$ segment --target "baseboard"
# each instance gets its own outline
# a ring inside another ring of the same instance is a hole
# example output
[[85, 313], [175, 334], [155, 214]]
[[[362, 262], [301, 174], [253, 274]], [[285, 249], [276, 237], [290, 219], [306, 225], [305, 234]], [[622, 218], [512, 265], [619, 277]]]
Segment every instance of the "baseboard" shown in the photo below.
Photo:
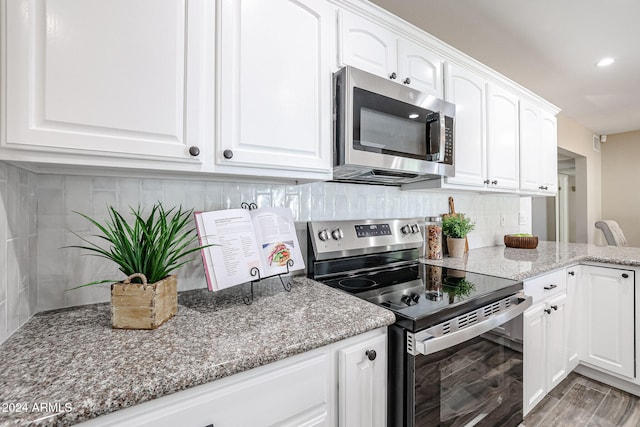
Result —
[[640, 385], [631, 382], [603, 372], [585, 365], [581, 364], [576, 367], [574, 371], [579, 374], [589, 378], [603, 383], [634, 395], [640, 397]]

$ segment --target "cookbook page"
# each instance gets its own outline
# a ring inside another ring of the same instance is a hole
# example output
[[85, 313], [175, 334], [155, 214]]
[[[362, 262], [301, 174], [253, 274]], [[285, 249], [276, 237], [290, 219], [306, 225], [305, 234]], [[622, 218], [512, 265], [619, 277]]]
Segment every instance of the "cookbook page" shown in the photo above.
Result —
[[261, 209], [250, 211], [257, 240], [260, 252], [261, 262], [264, 268], [264, 273], [263, 277], [278, 274], [282, 274], [287, 272], [287, 262], [291, 259], [294, 263], [290, 271], [304, 269], [304, 262], [295, 229], [292, 213], [289, 208], [261, 208]]
[[204, 249], [205, 255], [209, 259], [205, 265], [210, 264], [213, 270], [214, 281], [210, 285], [210, 290], [218, 290], [257, 279], [249, 273], [254, 266], [261, 270], [261, 276], [264, 276], [261, 266], [261, 256], [254, 232], [250, 212], [244, 209], [229, 209], [216, 211], [204, 212], [200, 214], [202, 227], [208, 243], [217, 245]]

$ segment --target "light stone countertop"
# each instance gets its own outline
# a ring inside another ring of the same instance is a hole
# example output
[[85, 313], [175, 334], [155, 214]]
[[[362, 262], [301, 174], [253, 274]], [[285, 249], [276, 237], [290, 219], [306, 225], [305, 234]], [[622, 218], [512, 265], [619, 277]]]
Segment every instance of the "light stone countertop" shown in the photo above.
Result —
[[[204, 290], [180, 292], [178, 314], [155, 330], [117, 330], [111, 328], [109, 302], [38, 313], [0, 346], [0, 425], [71, 425], [111, 412], [292, 356], [394, 323], [395, 317], [392, 312], [304, 277], [294, 277], [290, 293], [285, 291], [279, 281], [256, 284], [254, 304], [245, 306], [241, 297], [249, 292], [246, 284], [214, 293]], [[59, 413], [33, 411], [33, 405], [42, 403], [58, 405]], [[25, 404], [27, 412], [17, 412], [12, 404]], [[71, 411], [64, 410], [67, 403]]]
[[496, 246], [474, 249], [470, 250], [463, 258], [445, 258], [441, 260], [432, 260], [422, 259], [425, 263], [490, 275], [518, 280], [530, 278], [552, 270], [581, 262], [592, 262], [616, 264], [626, 266], [640, 266], [640, 248], [605, 246], [599, 246], [591, 244], [568, 243], [562, 244], [554, 242], [540, 241], [536, 249], [519, 249]]

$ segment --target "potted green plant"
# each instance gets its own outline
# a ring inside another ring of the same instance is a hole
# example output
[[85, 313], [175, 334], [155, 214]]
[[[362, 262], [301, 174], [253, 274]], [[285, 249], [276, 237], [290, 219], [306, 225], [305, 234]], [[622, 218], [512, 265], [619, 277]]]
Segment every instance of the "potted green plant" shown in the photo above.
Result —
[[126, 278], [120, 282], [115, 279], [90, 282], [71, 289], [76, 289], [101, 283], [114, 282], [111, 287], [112, 328], [139, 329], [154, 329], [177, 313], [177, 276], [169, 274], [191, 260], [187, 256], [201, 249], [192, 245], [198, 238], [191, 220], [193, 210], [184, 210], [180, 207], [167, 210], [159, 203], [153, 206], [148, 215], [144, 215], [141, 208], [130, 208], [133, 219], [130, 225], [114, 207], [109, 207], [109, 218], [102, 223], [80, 212], [76, 212], [94, 225], [102, 233], [95, 236], [106, 242], [109, 247], [105, 248], [75, 233], [86, 245], [69, 246], [90, 251], [94, 255], [108, 259], [116, 263]]
[[475, 224], [467, 217], [463, 214], [457, 214], [444, 217], [442, 223], [443, 234], [447, 237], [447, 246], [450, 257], [464, 257], [465, 241], [467, 234], [475, 228]]

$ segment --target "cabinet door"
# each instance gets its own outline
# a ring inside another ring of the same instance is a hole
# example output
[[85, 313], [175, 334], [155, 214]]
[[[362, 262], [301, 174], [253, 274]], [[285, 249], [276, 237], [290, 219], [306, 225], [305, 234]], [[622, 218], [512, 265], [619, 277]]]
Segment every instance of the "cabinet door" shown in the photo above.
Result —
[[541, 183], [544, 193], [554, 194], [557, 193], [557, 121], [556, 117], [549, 113], [543, 111], [541, 122], [540, 162], [541, 168]]
[[382, 335], [340, 350], [339, 355], [339, 425], [343, 427], [386, 427], [386, 399], [387, 377], [386, 346], [386, 335]]
[[571, 372], [574, 368], [578, 366], [580, 359], [579, 347], [580, 325], [579, 311], [581, 286], [579, 286], [580, 266], [576, 266], [567, 269], [567, 301], [565, 306], [566, 312], [566, 318], [567, 326], [565, 330], [565, 340], [567, 347], [567, 371]]
[[523, 356], [524, 384], [524, 416], [545, 396], [546, 391], [545, 387], [547, 340], [546, 333], [545, 304], [536, 304], [528, 309], [523, 316], [523, 346], [524, 352]]
[[266, 2], [261, 0], [223, 0], [219, 7], [219, 50], [218, 101], [219, 124], [216, 155], [217, 172], [252, 173], [257, 168], [274, 171], [272, 175], [280, 174], [292, 178], [305, 177], [305, 172], [331, 172], [331, 84], [332, 74], [331, 59], [334, 37], [334, 7], [323, 0], [274, 0]]
[[408, 40], [400, 39], [398, 43], [399, 49], [399, 77], [402, 83], [406, 84], [422, 92], [427, 93], [439, 98], [443, 98], [443, 61], [441, 57], [425, 48]]
[[634, 271], [592, 266], [582, 266], [581, 272], [582, 308], [582, 361], [611, 372], [631, 378], [635, 376], [634, 356], [635, 329], [634, 322]]
[[525, 101], [521, 101], [520, 106], [520, 189], [524, 190], [537, 192], [540, 191], [541, 183], [541, 110], [536, 106]]
[[455, 151], [454, 155], [455, 169], [455, 177], [446, 178], [447, 183], [481, 187], [485, 186], [486, 168], [486, 129], [485, 124], [486, 92], [486, 82], [474, 73], [462, 67], [452, 64], [446, 64], [446, 75], [445, 100], [456, 104], [455, 131]]
[[546, 305], [545, 311], [547, 327], [547, 384], [546, 390], [548, 392], [561, 382], [567, 375], [567, 348], [565, 332], [567, 326], [565, 305], [567, 297], [564, 293], [552, 299]]
[[[6, 30], [6, 140], [1, 143], [8, 148], [91, 156], [80, 164], [105, 163], [99, 156], [197, 161], [189, 155], [189, 147], [203, 143], [202, 124], [199, 113], [203, 96], [201, 88], [203, 49], [207, 41], [202, 29], [212, 17], [203, 1], [159, 0], [87, 0], [79, 2], [69, 0], [43, 1], [12, 0], [7, 2], [3, 25]], [[45, 163], [54, 161], [45, 157]]]
[[398, 80], [397, 57], [397, 40], [395, 34], [366, 19], [346, 11], [340, 11], [340, 65], [350, 65], [381, 77], [390, 78], [394, 72]]
[[519, 100], [517, 96], [502, 88], [489, 84], [488, 89], [488, 129], [487, 152], [487, 176], [490, 188], [513, 189], [519, 189]]

